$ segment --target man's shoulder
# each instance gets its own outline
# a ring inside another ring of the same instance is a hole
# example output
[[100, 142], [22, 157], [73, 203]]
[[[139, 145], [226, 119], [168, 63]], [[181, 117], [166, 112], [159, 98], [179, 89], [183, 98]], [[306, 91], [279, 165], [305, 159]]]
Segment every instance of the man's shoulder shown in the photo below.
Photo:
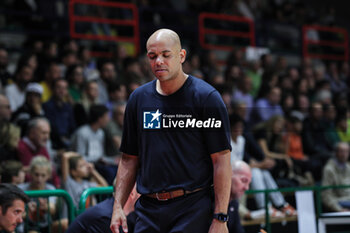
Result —
[[191, 83], [190, 87], [199, 92], [200, 93], [207, 94], [211, 93], [216, 90], [215, 88], [205, 81], [194, 76], [190, 75], [189, 75], [188, 79], [189, 78]]
[[130, 98], [140, 97], [138, 96], [145, 94], [149, 94], [153, 92], [154, 90], [154, 88], [156, 80], [152, 80], [152, 81], [146, 83], [137, 88], [131, 93]]

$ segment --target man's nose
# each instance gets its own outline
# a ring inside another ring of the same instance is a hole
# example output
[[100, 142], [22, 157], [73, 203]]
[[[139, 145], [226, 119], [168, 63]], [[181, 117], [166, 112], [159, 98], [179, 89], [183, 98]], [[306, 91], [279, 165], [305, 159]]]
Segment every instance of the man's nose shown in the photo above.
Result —
[[163, 62], [163, 58], [160, 56], [159, 55], [156, 59], [156, 64], [162, 64]]

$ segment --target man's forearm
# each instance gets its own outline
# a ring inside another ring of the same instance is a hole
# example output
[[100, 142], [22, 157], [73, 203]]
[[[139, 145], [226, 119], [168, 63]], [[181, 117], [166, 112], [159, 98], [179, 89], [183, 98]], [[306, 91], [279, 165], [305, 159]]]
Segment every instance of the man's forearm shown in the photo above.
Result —
[[230, 194], [231, 184], [231, 170], [230, 157], [230, 153], [227, 149], [227, 151], [223, 151], [212, 155], [213, 164], [214, 172], [214, 184], [215, 202], [215, 206], [214, 213], [226, 213], [228, 208]]
[[124, 205], [135, 183], [138, 166], [138, 158], [139, 157], [130, 155], [124, 154], [123, 155], [121, 161], [120, 160], [117, 176], [117, 178], [115, 190], [115, 195], [114, 208], [123, 208]]

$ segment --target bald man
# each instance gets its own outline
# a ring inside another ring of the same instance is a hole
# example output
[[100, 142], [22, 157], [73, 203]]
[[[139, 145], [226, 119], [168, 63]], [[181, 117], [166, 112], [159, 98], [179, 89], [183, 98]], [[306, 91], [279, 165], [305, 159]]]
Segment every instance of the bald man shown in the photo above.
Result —
[[232, 165], [231, 185], [231, 189], [230, 202], [228, 210], [229, 219], [228, 223], [229, 233], [243, 233], [244, 230], [240, 222], [239, 211], [239, 204], [238, 200], [245, 192], [249, 187], [252, 177], [251, 170], [248, 164], [242, 161], [234, 161]]
[[227, 112], [226, 108], [219, 94], [214, 88], [198, 78], [184, 73], [182, 67], [186, 57], [186, 51], [182, 49], [179, 37], [174, 31], [167, 29], [160, 29], [152, 34], [147, 42], [147, 55], [152, 72], [156, 79], [138, 88], [131, 94], [126, 108], [121, 149], [123, 153], [117, 176], [116, 192], [111, 223], [112, 232], [117, 233], [120, 225], [127, 232], [127, 226], [123, 207], [136, 179], [138, 192], [141, 196], [135, 206], [135, 211], [138, 216], [134, 232], [139, 233], [177, 232], [188, 233], [227, 233], [227, 209], [229, 200], [231, 183], [230, 146], [230, 133]]

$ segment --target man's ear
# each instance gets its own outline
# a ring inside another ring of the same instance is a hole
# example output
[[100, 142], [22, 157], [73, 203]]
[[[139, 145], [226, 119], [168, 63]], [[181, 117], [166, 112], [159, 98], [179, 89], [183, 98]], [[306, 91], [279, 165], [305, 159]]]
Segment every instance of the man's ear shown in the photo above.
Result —
[[180, 54], [181, 64], [184, 63], [184, 62], [186, 58], [186, 53], [187, 53], [185, 49], [181, 49]]

